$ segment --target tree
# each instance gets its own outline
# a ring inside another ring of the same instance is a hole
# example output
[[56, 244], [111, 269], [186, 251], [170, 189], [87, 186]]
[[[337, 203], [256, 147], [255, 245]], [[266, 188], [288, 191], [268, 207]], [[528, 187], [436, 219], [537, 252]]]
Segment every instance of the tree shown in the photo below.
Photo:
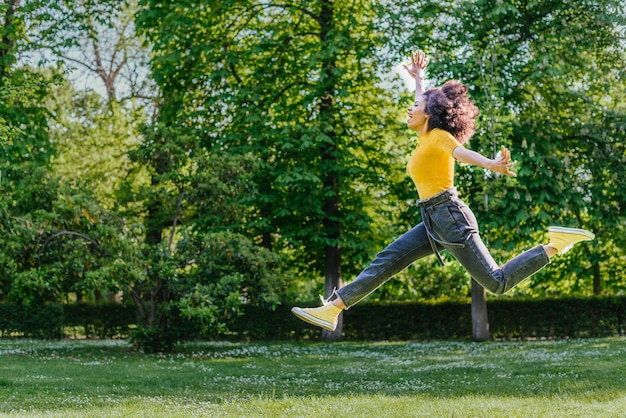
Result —
[[154, 88], [147, 74], [147, 50], [142, 44], [142, 39], [134, 33], [134, 15], [138, 6], [135, 1], [88, 0], [79, 2], [63, 0], [53, 0], [40, 5], [30, 13], [29, 61], [36, 61], [50, 68], [51, 63], [67, 72], [67, 79], [47, 98], [47, 107], [52, 112], [51, 136], [58, 153], [53, 162], [53, 169], [66, 181], [81, 181], [89, 184], [106, 207], [113, 208], [122, 180], [138, 171], [128, 159], [128, 151], [139, 142], [138, 128], [154, 106]]
[[[326, 295], [341, 284], [342, 273], [355, 271], [362, 266], [351, 261], [355, 252], [369, 249], [371, 242], [369, 206], [377, 192], [388, 193], [386, 180], [394, 162], [381, 153], [384, 143], [383, 127], [395, 125], [395, 114], [390, 112], [390, 96], [380, 85], [377, 49], [381, 47], [379, 34], [374, 31], [375, 4], [365, 1], [353, 2], [318, 0], [288, 5], [254, 1], [198, 2], [168, 2], [144, 0], [138, 26], [155, 46], [152, 68], [165, 99], [158, 118], [167, 126], [177, 125], [199, 138], [196, 144], [210, 149], [224, 149], [231, 155], [255, 155], [259, 169], [253, 173], [258, 194], [253, 211], [245, 227], [246, 233], [259, 238], [265, 247], [280, 251], [297, 251], [298, 256], [292, 260], [304, 269], [322, 271], [326, 279]], [[339, 330], [329, 338], [339, 338]]]
[[17, 58], [25, 38], [24, 23], [24, 15], [20, 8], [21, 0], [7, 0], [0, 5], [0, 11], [2, 18], [2, 26], [0, 30], [0, 94], [2, 98], [0, 102], [0, 121], [2, 121], [2, 138], [3, 164], [9, 164], [27, 161], [46, 163], [53, 153], [46, 131], [47, 123], [45, 110], [40, 104], [41, 99], [45, 96], [51, 79], [27, 67], [16, 67]]
[[[44, 63], [50, 60], [59, 61], [71, 72], [75, 85], [84, 84], [88, 90], [98, 90], [105, 98], [107, 103], [118, 103], [128, 107], [134, 108], [141, 104], [150, 106], [155, 97], [154, 87], [148, 75], [147, 65], [148, 55], [142, 39], [135, 31], [134, 18], [137, 11], [137, 0], [83, 0], [78, 2], [70, 0], [48, 0], [31, 11], [30, 16], [33, 25], [29, 28], [31, 48], [38, 53], [39, 60]], [[100, 82], [100, 87], [94, 86], [93, 78]]]
[[[0, 287], [0, 298], [11, 297], [17, 293], [17, 297], [32, 301], [43, 299], [51, 286], [44, 280], [45, 275], [38, 271], [32, 258], [38, 258], [39, 253], [33, 253], [32, 242], [41, 238], [42, 232], [34, 218], [46, 216], [52, 208], [57, 194], [57, 183], [49, 174], [50, 157], [55, 153], [48, 132], [48, 112], [42, 104], [49, 93], [49, 88], [59, 78], [52, 72], [45, 73], [26, 66], [18, 65], [18, 55], [27, 48], [25, 26], [26, 12], [21, 1], [5, 1], [0, 8], [3, 18], [1, 31], [2, 41], [0, 45], [0, 117], [3, 125], [0, 147], [3, 156], [0, 166], [0, 187], [2, 198], [2, 222], [3, 238], [0, 244], [3, 250], [0, 265], [3, 275]], [[28, 290], [28, 295], [21, 294], [19, 288]]]
[[[414, 32], [405, 41], [424, 45], [435, 56], [430, 71], [439, 82], [452, 77], [461, 79], [472, 87], [472, 94], [483, 111], [482, 123], [471, 145], [487, 155], [494, 155], [499, 144], [508, 146], [517, 160], [518, 180], [501, 178], [476, 168], [464, 167], [459, 168], [459, 187], [475, 209], [486, 237], [495, 254], [504, 258], [509, 253], [544, 239], [539, 227], [552, 223], [587, 227], [597, 232], [594, 248], [604, 248], [604, 241], [613, 240], [613, 232], [623, 230], [623, 219], [612, 203], [622, 198], [620, 180], [611, 175], [622, 164], [623, 108], [612, 97], [622, 97], [612, 86], [616, 74], [623, 72], [623, 44], [624, 10], [619, 2], [498, 2], [479, 1], [444, 4], [423, 1], [400, 10], [427, 30]], [[575, 275], [585, 275], [584, 270], [598, 273], [597, 265], [606, 255], [581, 256], [591, 248], [583, 244], [571, 252], [582, 268], [568, 273], [561, 271], [564, 280]], [[531, 279], [534, 285], [554, 280], [551, 266]], [[405, 46], [404, 38], [394, 41]]]

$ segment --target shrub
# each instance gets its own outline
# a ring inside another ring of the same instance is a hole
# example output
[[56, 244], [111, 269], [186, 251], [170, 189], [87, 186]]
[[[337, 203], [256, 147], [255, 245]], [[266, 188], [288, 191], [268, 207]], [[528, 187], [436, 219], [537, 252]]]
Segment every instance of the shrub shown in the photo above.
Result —
[[91, 303], [77, 303], [73, 304], [62, 305], [65, 319], [64, 326], [82, 329], [82, 334], [87, 338], [106, 338], [125, 337], [129, 335], [130, 326], [137, 323], [137, 312], [135, 306], [130, 304], [108, 303], [95, 304]]
[[49, 304], [37, 305], [39, 306], [20, 304], [0, 303], [0, 335], [5, 336], [21, 336], [35, 338], [51, 339], [63, 337], [63, 325], [64, 321], [63, 308], [59, 305]]
[[[175, 305], [168, 306], [164, 327], [139, 327], [135, 306], [115, 303], [58, 305], [46, 304], [41, 306], [0, 303], [0, 336], [22, 336], [36, 338], [62, 338], [64, 327], [82, 328], [87, 338], [131, 338], [134, 344], [145, 351], [169, 351], [177, 341], [207, 338], [203, 324], [181, 313]], [[494, 339], [555, 338], [579, 338], [624, 335], [626, 328], [626, 297], [596, 297], [590, 298], [532, 299], [528, 300], [498, 298], [487, 301], [491, 334]], [[426, 302], [380, 303], [361, 303], [344, 313], [343, 337], [347, 340], [426, 340], [471, 339], [471, 306], [469, 302]], [[216, 339], [286, 341], [318, 340], [321, 332], [319, 328], [304, 323], [289, 312], [293, 303], [284, 303], [274, 309], [252, 304], [243, 305], [232, 325], [209, 337]], [[313, 303], [297, 303], [301, 306], [313, 306]]]
[[[594, 298], [527, 299], [511, 299], [497, 298], [488, 300], [488, 308], [491, 336], [496, 339], [559, 338], [578, 338], [623, 335], [626, 327], [626, 297], [598, 297]], [[361, 303], [344, 312], [343, 337], [347, 340], [413, 340], [472, 339], [471, 306], [469, 302], [427, 302]], [[320, 330], [297, 319], [288, 311], [295, 304], [287, 303], [272, 311], [249, 306], [233, 327], [231, 338], [255, 340], [298, 340], [319, 338]], [[315, 306], [316, 302], [308, 303], [295, 303], [299, 306]]]

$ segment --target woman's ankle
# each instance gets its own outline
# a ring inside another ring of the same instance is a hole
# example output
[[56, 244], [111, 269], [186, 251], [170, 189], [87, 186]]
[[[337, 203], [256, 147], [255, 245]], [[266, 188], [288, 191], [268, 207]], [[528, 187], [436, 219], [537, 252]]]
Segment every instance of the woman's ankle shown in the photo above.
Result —
[[555, 247], [548, 245], [543, 245], [543, 247], [547, 254], [549, 258], [551, 258], [558, 254], [558, 249], [555, 248]]
[[335, 295], [335, 298], [329, 302], [332, 304], [336, 307], [340, 308], [341, 310], [345, 310], [346, 307], [342, 299], [337, 295]]

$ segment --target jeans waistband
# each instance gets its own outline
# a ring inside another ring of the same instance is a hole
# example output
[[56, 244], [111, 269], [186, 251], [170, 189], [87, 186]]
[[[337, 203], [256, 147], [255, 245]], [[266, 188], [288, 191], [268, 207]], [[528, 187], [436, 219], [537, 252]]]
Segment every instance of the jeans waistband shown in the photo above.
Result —
[[437, 194], [427, 199], [417, 201], [417, 206], [421, 208], [435, 206], [453, 199], [454, 198], [458, 197], [458, 193], [456, 188], [452, 187]]

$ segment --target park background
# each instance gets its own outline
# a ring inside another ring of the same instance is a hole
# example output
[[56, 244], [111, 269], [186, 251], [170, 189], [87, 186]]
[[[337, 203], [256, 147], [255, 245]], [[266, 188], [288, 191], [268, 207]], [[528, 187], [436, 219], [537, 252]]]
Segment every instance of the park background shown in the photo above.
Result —
[[[0, 329], [4, 336], [75, 336], [67, 327], [85, 324], [77, 336], [99, 336], [90, 326], [125, 317], [100, 336], [129, 336], [144, 351], [169, 350], [177, 341], [193, 338], [319, 338], [318, 332], [291, 320], [288, 310], [292, 303], [315, 303], [315, 298], [352, 279], [381, 248], [420, 220], [414, 187], [405, 174], [405, 164], [417, 141], [405, 126], [406, 109], [414, 100], [399, 69], [416, 47], [429, 54], [428, 87], [453, 78], [466, 82], [482, 113], [470, 148], [494, 157], [502, 144], [511, 150], [518, 178], [509, 178], [469, 166], [457, 166], [457, 187], [477, 215], [483, 237], [498, 262], [545, 240], [547, 225], [581, 226], [596, 233], [595, 241], [581, 244], [504, 297], [490, 297], [446, 254], [446, 268], [431, 258], [417, 262], [370, 297], [364, 310], [346, 313], [346, 332], [352, 324], [379, 325], [388, 333], [358, 337], [392, 339], [434, 317], [437, 330], [466, 328], [445, 335], [417, 333], [407, 338], [573, 337], [622, 334], [625, 281], [625, 199], [626, 80], [624, 76], [626, 15], [622, 1], [454, 1], [217, 1], [4, 0], [0, 5], [0, 150], [0, 305], [4, 312]], [[527, 321], [527, 328], [504, 332], [494, 324], [504, 318]], [[343, 323], [335, 333], [323, 333], [322, 339], [342, 339]]]

